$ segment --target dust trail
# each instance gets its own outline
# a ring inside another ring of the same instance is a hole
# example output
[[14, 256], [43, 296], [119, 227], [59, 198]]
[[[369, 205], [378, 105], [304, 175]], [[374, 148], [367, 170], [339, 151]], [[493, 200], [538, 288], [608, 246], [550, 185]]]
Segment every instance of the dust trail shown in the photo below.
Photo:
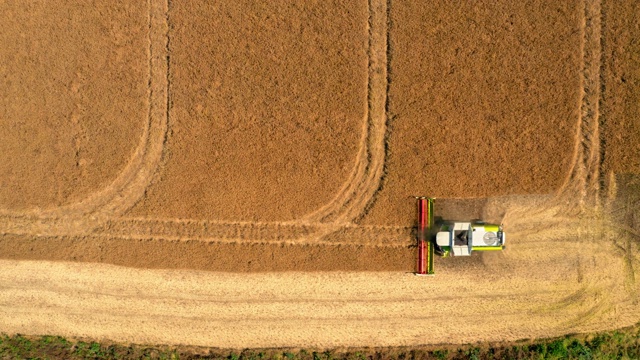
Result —
[[354, 221], [365, 209], [378, 189], [383, 176], [386, 153], [385, 139], [387, 129], [386, 125], [387, 75], [388, 10], [386, 0], [369, 0], [369, 36], [368, 99], [368, 107], [358, 154], [354, 169], [344, 186], [334, 198], [327, 204], [302, 218], [303, 221], [314, 222], [325, 222], [346, 223]]
[[[581, 70], [581, 94], [578, 105], [579, 113], [576, 126], [574, 155], [566, 179], [555, 195], [517, 199], [495, 198], [487, 202], [488, 209], [498, 206], [502, 207], [504, 215], [503, 222], [511, 239], [518, 239], [519, 245], [523, 250], [529, 251], [540, 248], [541, 244], [551, 244], [559, 254], [577, 253], [592, 245], [599, 251], [610, 244], [605, 220], [600, 207], [601, 157], [601, 141], [600, 128], [601, 124], [600, 107], [602, 92], [601, 82], [602, 24], [601, 4], [599, 0], [586, 0], [580, 3], [582, 40], [580, 46], [582, 61]], [[586, 313], [603, 311], [598, 300], [593, 308], [588, 309]], [[574, 322], [583, 323], [586, 319], [582, 313]], [[584, 269], [580, 266], [579, 277], [581, 282], [584, 277]], [[609, 189], [615, 189], [615, 179], [611, 179]], [[611, 194], [609, 201], [616, 196]], [[567, 327], [567, 323], [560, 326]]]
[[84, 233], [113, 216], [117, 216], [133, 206], [144, 193], [162, 157], [167, 129], [167, 35], [168, 25], [166, 19], [167, 1], [149, 1], [149, 113], [140, 142], [128, 164], [116, 179], [105, 188], [76, 203], [56, 208], [21, 212], [0, 211], [0, 233], [63, 234], [73, 234]]

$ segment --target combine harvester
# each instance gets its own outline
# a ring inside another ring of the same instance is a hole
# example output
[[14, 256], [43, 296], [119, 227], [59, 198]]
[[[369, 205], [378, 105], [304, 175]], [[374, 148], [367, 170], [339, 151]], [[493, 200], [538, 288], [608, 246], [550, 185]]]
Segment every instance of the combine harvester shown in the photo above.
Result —
[[450, 256], [470, 256], [473, 251], [498, 251], [504, 249], [506, 237], [500, 225], [488, 224], [480, 221], [462, 222], [452, 222], [442, 221], [435, 225], [433, 213], [434, 198], [424, 197], [416, 197], [418, 204], [418, 230], [417, 234], [418, 248], [418, 259], [416, 275], [434, 275], [433, 264], [434, 253], [443, 257]]

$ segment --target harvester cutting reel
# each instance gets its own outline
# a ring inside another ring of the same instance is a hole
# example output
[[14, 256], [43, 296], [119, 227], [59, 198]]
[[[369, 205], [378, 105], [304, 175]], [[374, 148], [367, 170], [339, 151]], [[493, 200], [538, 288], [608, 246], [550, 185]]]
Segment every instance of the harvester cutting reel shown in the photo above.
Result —
[[442, 256], [470, 256], [473, 251], [499, 251], [505, 248], [506, 236], [501, 225], [489, 224], [476, 220], [467, 222], [447, 221], [439, 221], [435, 224], [433, 212], [435, 198], [417, 196], [418, 214], [417, 244], [418, 250], [418, 258], [416, 275], [434, 275], [433, 260], [434, 254]]

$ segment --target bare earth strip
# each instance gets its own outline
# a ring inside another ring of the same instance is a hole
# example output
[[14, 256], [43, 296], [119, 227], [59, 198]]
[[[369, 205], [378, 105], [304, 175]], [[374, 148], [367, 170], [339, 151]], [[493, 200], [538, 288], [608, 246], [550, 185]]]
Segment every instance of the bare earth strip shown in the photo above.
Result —
[[[452, 268], [428, 280], [405, 273], [297, 273], [235, 274], [192, 271], [142, 270], [94, 264], [89, 265], [62, 263], [0, 261], [0, 315], [2, 330], [10, 333], [53, 334], [140, 343], [187, 344], [231, 348], [297, 346], [311, 347], [407, 345], [509, 340], [560, 335], [570, 332], [591, 331], [632, 324], [638, 319], [639, 309], [626, 298], [622, 285], [621, 266], [600, 274], [592, 268], [618, 264], [607, 256], [578, 258], [583, 273], [568, 272], [565, 264], [555, 267], [551, 261], [543, 263], [532, 259], [510, 269], [512, 274], [505, 276], [504, 269], [487, 261], [484, 272], [469, 264], [455, 272]], [[528, 257], [535, 248], [522, 246], [507, 256]], [[558, 252], [579, 249], [560, 243]], [[561, 262], [565, 255], [559, 252], [559, 257], [546, 257]], [[539, 273], [525, 270], [525, 266], [540, 269]]]
[[415, 256], [409, 246], [373, 246], [369, 244], [347, 244], [343, 243], [306, 244], [264, 241], [259, 243], [249, 243], [229, 241], [173, 240], [144, 237], [71, 237], [39, 238], [16, 236], [4, 236], [0, 242], [0, 249], [5, 259], [16, 259], [46, 261], [81, 262], [97, 262], [139, 268], [172, 269], [187, 269], [211, 271], [235, 272], [330, 271], [412, 271]]

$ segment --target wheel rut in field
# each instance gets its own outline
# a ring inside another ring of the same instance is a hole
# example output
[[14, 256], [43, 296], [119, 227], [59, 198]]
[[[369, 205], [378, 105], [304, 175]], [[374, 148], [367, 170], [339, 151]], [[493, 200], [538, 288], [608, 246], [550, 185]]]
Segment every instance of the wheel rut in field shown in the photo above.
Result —
[[[389, 2], [385, 0], [369, 0], [369, 50], [367, 112], [354, 169], [339, 193], [326, 205], [297, 221], [281, 223], [225, 222], [172, 219], [137, 219], [117, 218], [142, 196], [161, 160], [166, 137], [168, 116], [168, 1], [150, 1], [150, 111], [145, 133], [135, 154], [121, 175], [108, 187], [79, 203], [55, 209], [30, 213], [14, 214], [7, 213], [0, 216], [0, 232], [12, 234], [57, 235], [89, 235], [104, 238], [159, 239], [180, 240], [197, 239], [201, 241], [310, 244], [321, 243], [342, 243], [385, 244], [396, 246], [410, 240], [410, 229], [386, 227], [359, 227], [352, 224], [368, 209], [383, 181], [386, 156], [387, 119], [389, 74]], [[586, 1], [584, 5], [583, 38], [581, 49], [583, 56], [581, 109], [577, 128], [574, 161], [566, 182], [559, 192], [558, 200], [573, 197], [579, 191], [582, 200], [598, 186], [600, 155], [599, 149], [600, 47], [601, 26], [599, 2]], [[536, 212], [515, 203], [508, 210], [511, 215], [521, 211], [531, 215]], [[539, 216], [542, 222], [547, 220], [549, 211]]]
[[602, 94], [602, 82], [601, 78], [602, 68], [602, 17], [600, 0], [591, 1], [585, 0], [583, 4], [583, 17], [581, 26], [582, 36], [582, 41], [580, 49], [582, 56], [582, 86], [579, 116], [576, 128], [574, 156], [567, 178], [558, 192], [559, 198], [566, 201], [573, 198], [573, 202], [578, 201], [575, 205], [581, 208], [587, 203], [597, 205], [599, 201], [601, 178], [601, 143], [600, 124], [601, 120], [600, 105]]
[[[168, 125], [168, 55], [167, 20], [168, 2], [150, 1], [150, 79], [150, 111], [145, 133], [135, 154], [123, 173], [110, 186], [79, 203], [56, 209], [20, 214], [3, 214], [0, 218], [0, 231], [8, 234], [59, 235], [86, 235], [103, 239], [117, 239], [179, 241], [197, 240], [202, 242], [272, 244], [352, 244], [394, 246], [407, 246], [411, 238], [411, 229], [400, 227], [362, 227], [351, 224], [362, 214], [373, 199], [382, 181], [386, 154], [387, 117], [389, 74], [389, 2], [380, 0], [370, 0], [369, 5], [369, 29], [368, 108], [358, 155], [353, 172], [341, 190], [332, 201], [299, 221], [283, 223], [227, 222], [170, 219], [138, 219], [116, 218], [142, 197], [161, 159]], [[573, 166], [558, 198], [575, 197], [577, 192], [583, 200], [597, 188], [599, 172], [599, 150], [600, 44], [601, 28], [599, 2], [584, 1], [583, 40], [582, 92]], [[537, 203], [528, 205], [513, 200], [506, 208], [507, 220], [520, 213], [532, 224], [548, 224], [553, 214], [558, 214], [559, 208]], [[528, 225], [523, 221], [518, 221], [516, 231], [523, 229]]]
[[408, 246], [412, 229], [408, 227], [361, 226], [350, 224], [339, 225], [318, 223], [310, 224], [300, 224], [295, 222], [283, 223], [238, 222], [234, 223], [209, 221], [162, 219], [123, 219], [110, 220], [94, 230], [90, 235], [96, 237], [104, 238], [135, 239], [149, 239], [175, 241], [183, 241], [194, 240], [212, 243], [279, 244], [314, 245], [318, 244], [333, 245]]
[[361, 216], [379, 188], [383, 178], [386, 153], [388, 69], [388, 5], [387, 0], [369, 0], [369, 19], [368, 23], [369, 37], [368, 94], [367, 98], [368, 106], [360, 146], [354, 169], [346, 183], [335, 197], [327, 204], [315, 211], [303, 217], [303, 221], [340, 224], [353, 222]]
[[[315, 243], [328, 236], [331, 241], [359, 232], [374, 243], [380, 243], [380, 236], [370, 229], [357, 230], [349, 225], [363, 213], [372, 200], [382, 181], [386, 151], [385, 139], [387, 130], [386, 120], [388, 77], [387, 69], [388, 35], [388, 5], [386, 0], [369, 0], [369, 26], [367, 111], [355, 167], [343, 187], [330, 203], [297, 221], [281, 223], [200, 222], [195, 220], [170, 219], [164, 221], [117, 218], [142, 197], [162, 159], [168, 126], [169, 90], [169, 76], [168, 21], [169, 1], [149, 1], [149, 116], [140, 144], [124, 170], [113, 183], [80, 202], [59, 208], [20, 213], [5, 213], [0, 215], [0, 232], [7, 234], [29, 234], [43, 236], [67, 235], [128, 236], [134, 238], [151, 237], [175, 239], [196, 238], [223, 241], [286, 241], [302, 243]], [[329, 235], [335, 232], [342, 232], [344, 236]], [[387, 235], [382, 234], [382, 238], [389, 239]]]
[[564, 218], [568, 221], [575, 221], [575, 215], [582, 214], [589, 216], [595, 216], [594, 210], [600, 205], [601, 186], [603, 179], [601, 172], [602, 159], [601, 150], [602, 137], [600, 131], [602, 120], [600, 109], [600, 104], [602, 96], [602, 13], [600, 0], [585, 0], [580, 3], [582, 12], [580, 29], [582, 37], [580, 45], [581, 61], [581, 94], [578, 105], [579, 109], [575, 130], [573, 159], [567, 173], [566, 179], [557, 191], [554, 197], [542, 203], [520, 204], [515, 203], [509, 208], [507, 220], [518, 224], [535, 223], [539, 226], [544, 226], [554, 219]]
[[79, 202], [58, 208], [19, 212], [1, 211], [0, 216], [0, 233], [25, 233], [41, 235], [56, 235], [85, 233], [110, 218], [121, 214], [132, 206], [142, 197], [154, 174], [162, 156], [167, 129], [167, 89], [168, 73], [167, 2], [163, 1], [149, 1], [149, 41], [148, 116], [140, 143], [125, 168], [111, 184]]
[[[508, 229], [510, 236], [521, 237], [542, 242], [557, 238], [576, 239], [588, 238], [604, 247], [608, 242], [606, 238], [606, 222], [603, 218], [600, 205], [601, 187], [604, 178], [601, 173], [602, 157], [602, 138], [600, 132], [603, 120], [601, 116], [600, 105], [602, 97], [602, 19], [601, 0], [585, 0], [580, 3], [582, 40], [580, 44], [581, 62], [581, 94], [578, 105], [579, 109], [575, 137], [573, 158], [565, 180], [554, 196], [541, 197], [534, 199], [514, 201], [505, 206], [504, 222]], [[611, 186], [615, 186], [615, 180], [611, 180]]]

